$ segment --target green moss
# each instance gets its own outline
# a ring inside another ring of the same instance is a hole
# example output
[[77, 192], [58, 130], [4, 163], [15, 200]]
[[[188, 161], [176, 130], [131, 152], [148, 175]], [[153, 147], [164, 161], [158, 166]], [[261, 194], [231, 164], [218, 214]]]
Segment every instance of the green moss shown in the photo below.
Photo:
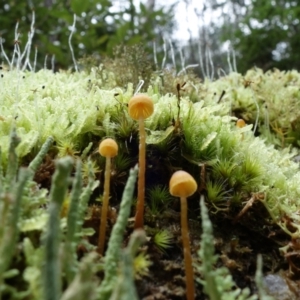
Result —
[[[177, 75], [172, 72], [152, 72], [147, 60], [140, 70], [138, 64], [143, 58], [143, 52], [136, 56], [130, 54], [130, 69], [125, 69], [125, 56], [121, 55], [114, 61], [106, 61], [103, 66], [93, 68], [88, 72], [71, 73], [62, 71], [55, 74], [44, 69], [36, 73], [1, 70], [0, 138], [1, 152], [0, 187], [2, 193], [8, 189], [6, 181], [14, 182], [18, 166], [18, 160], [36, 173], [35, 179], [43, 185], [41, 189], [37, 182], [30, 181], [24, 188], [19, 224], [24, 234], [33, 235], [34, 229], [40, 234], [47, 221], [48, 215], [45, 209], [49, 204], [48, 194], [51, 175], [53, 171], [52, 161], [58, 157], [71, 156], [76, 160], [82, 159], [82, 171], [77, 170], [76, 178], [82, 174], [83, 190], [78, 200], [79, 208], [77, 214], [77, 233], [72, 232], [72, 239], [61, 238], [59, 244], [66, 243], [68, 248], [74, 250], [80, 241], [90, 252], [96, 243], [92, 236], [89, 243], [81, 237], [87, 234], [81, 228], [85, 222], [96, 230], [99, 219], [95, 212], [88, 222], [84, 218], [89, 199], [92, 203], [100, 191], [93, 192], [98, 186], [95, 176], [100, 178], [104, 168], [98, 153], [98, 144], [104, 137], [111, 136], [116, 137], [121, 154], [113, 161], [112, 176], [112, 205], [118, 207], [130, 168], [137, 162], [138, 150], [138, 137], [136, 124], [128, 117], [127, 104], [141, 78], [146, 80], [142, 90], [154, 100], [154, 113], [145, 123], [147, 134], [147, 156], [146, 185], [147, 205], [146, 220], [155, 232], [161, 224], [167, 224], [173, 213], [172, 222], [178, 219], [179, 210], [176, 203], [170, 208], [170, 195], [165, 187], [173, 172], [178, 169], [189, 170], [199, 184], [198, 196], [204, 193], [209, 208], [222, 220], [235, 221], [237, 216], [254, 195], [258, 195], [253, 206], [238, 219], [247, 230], [252, 230], [253, 220], [261, 222], [257, 225], [262, 235], [265, 227], [279, 228], [294, 239], [300, 237], [300, 227], [298, 213], [300, 205], [299, 183], [300, 179], [299, 164], [293, 161], [299, 150], [284, 146], [291, 144], [298, 147], [298, 114], [297, 107], [300, 95], [298, 90], [300, 76], [296, 71], [284, 72], [274, 71], [263, 74], [260, 70], [251, 70], [244, 76], [234, 73], [214, 81], [201, 81], [190, 74]], [[129, 213], [129, 209], [119, 231], [116, 249], [110, 247], [105, 258], [105, 278], [99, 289], [108, 296], [112, 293], [112, 282], [117, 279], [119, 262], [122, 276], [128, 271], [128, 265], [121, 253], [121, 247]], [[29, 253], [31, 249], [38, 258], [39, 237], [31, 237], [24, 245], [28, 262], [25, 279], [33, 295], [40, 295], [40, 287], [35, 287], [34, 280], [38, 277], [40, 261], [30, 262]], [[28, 163], [45, 142], [49, 144], [43, 156], [48, 152], [47, 160], [40, 159], [36, 166]], [[81, 276], [74, 276], [74, 269], [68, 265], [67, 275], [70, 286], [77, 280], [86, 283]], [[195, 216], [200, 206], [190, 201], [190, 220], [198, 225], [199, 221]], [[92, 257], [75, 266], [84, 273], [96, 258]], [[10, 132], [12, 127], [16, 128], [15, 143], [16, 153], [10, 150]], [[248, 125], [238, 129], [235, 125], [237, 117], [242, 117]], [[63, 218], [60, 225], [63, 233], [68, 231], [66, 222]], [[264, 205], [266, 213], [261, 219], [259, 209]], [[103, 262], [97, 262], [94, 274], [103, 266]], [[0, 210], [4, 215], [7, 209], [4, 201]], [[113, 263], [112, 268], [108, 271], [109, 258]], [[109, 280], [107, 292], [102, 286]], [[45, 175], [49, 183], [43, 181]], [[89, 279], [94, 276], [88, 272]], [[255, 135], [252, 130], [256, 125]]]

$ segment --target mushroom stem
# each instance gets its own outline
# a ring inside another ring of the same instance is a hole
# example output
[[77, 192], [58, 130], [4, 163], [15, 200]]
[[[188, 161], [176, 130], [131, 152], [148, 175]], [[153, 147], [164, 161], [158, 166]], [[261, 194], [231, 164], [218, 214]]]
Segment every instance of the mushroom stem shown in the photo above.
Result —
[[185, 270], [186, 278], [186, 299], [190, 300], [194, 300], [195, 298], [194, 274], [193, 270], [191, 253], [189, 240], [189, 236], [187, 218], [187, 201], [186, 197], [180, 197], [181, 205], [181, 230], [183, 247], [184, 255]]
[[106, 157], [105, 175], [103, 201], [102, 200], [101, 218], [99, 230], [98, 249], [99, 253], [103, 256], [104, 250], [106, 232], [107, 215], [108, 209], [109, 200], [110, 184], [111, 161], [111, 157]]
[[143, 118], [139, 118], [139, 135], [140, 139], [139, 146], [139, 162], [138, 189], [138, 195], [136, 211], [135, 222], [134, 227], [135, 229], [142, 228], [143, 228], [144, 224], [144, 205], [145, 183], [145, 156], [146, 152], [145, 147], [146, 149], [145, 142], [145, 138], [146, 132], [145, 134], [144, 120]]

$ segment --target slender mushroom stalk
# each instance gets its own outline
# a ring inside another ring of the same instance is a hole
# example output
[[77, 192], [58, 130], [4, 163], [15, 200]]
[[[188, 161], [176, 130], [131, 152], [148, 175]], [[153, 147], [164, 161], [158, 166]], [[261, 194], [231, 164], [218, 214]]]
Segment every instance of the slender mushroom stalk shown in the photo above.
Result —
[[169, 187], [171, 195], [178, 197], [180, 197], [181, 207], [181, 230], [183, 246], [184, 258], [186, 278], [186, 299], [190, 300], [196, 299], [195, 298], [194, 273], [192, 264], [192, 260], [190, 246], [188, 227], [187, 216], [187, 197], [191, 196], [197, 189], [197, 183], [191, 175], [184, 171], [176, 171], [172, 176], [170, 180]]
[[138, 190], [138, 195], [135, 220], [134, 229], [143, 228], [144, 222], [144, 206], [145, 184], [145, 168], [146, 164], [145, 160], [146, 150], [145, 140], [146, 136], [144, 125], [144, 119], [145, 119], [151, 116], [154, 110], [154, 105], [152, 100], [147, 95], [137, 94], [131, 98], [128, 104], [128, 112], [131, 118], [139, 121], [139, 134], [140, 138], [139, 149], [139, 161]]
[[103, 255], [104, 251], [105, 241], [106, 230], [107, 216], [109, 201], [110, 183], [111, 163], [111, 159], [117, 155], [118, 151], [118, 146], [116, 142], [111, 138], [107, 138], [100, 143], [99, 147], [99, 151], [100, 155], [106, 157], [105, 175], [104, 184], [104, 191], [102, 204], [100, 224], [99, 230], [98, 249], [99, 254]]

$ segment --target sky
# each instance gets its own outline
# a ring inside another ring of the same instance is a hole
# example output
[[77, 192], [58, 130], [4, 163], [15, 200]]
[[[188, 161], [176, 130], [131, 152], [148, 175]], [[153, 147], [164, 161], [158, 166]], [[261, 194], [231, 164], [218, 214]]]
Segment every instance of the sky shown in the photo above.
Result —
[[[220, 17], [221, 11], [212, 10], [208, 7], [207, 0], [164, 0], [163, 5], [170, 5], [176, 3], [178, 3], [175, 8], [175, 17], [177, 24], [177, 28], [174, 33], [174, 37], [179, 40], [186, 42], [189, 40], [191, 34], [193, 39], [199, 36], [198, 32], [199, 28], [203, 25], [208, 25], [213, 19], [215, 20]], [[204, 6], [207, 6], [206, 10], [203, 17], [200, 15], [203, 11]], [[159, 5], [160, 1], [156, 1], [157, 5]], [[136, 0], [137, 2], [144, 1], [142, 0]], [[214, 1], [218, 3], [218, 0]]]
[[[176, 7], [175, 14], [175, 18], [177, 22], [177, 29], [174, 33], [174, 37], [175, 37], [183, 41], [187, 41], [190, 37], [190, 32], [194, 38], [198, 36], [198, 30], [201, 20], [200, 21], [195, 12], [195, 9], [199, 11], [203, 8], [203, 0], [190, 0], [188, 7], [184, 1], [180, 1]], [[165, 3], [169, 2], [171, 4], [177, 1], [172, 0], [167, 0]], [[209, 22], [208, 18], [206, 18], [206, 21]]]
[[[201, 22], [195, 13], [195, 9], [199, 11], [202, 10], [205, 0], [188, 0], [189, 3], [188, 8], [184, 0], [164, 0], [163, 3], [164, 6], [168, 6], [178, 2], [175, 8], [175, 17], [177, 24], [177, 28], [174, 33], [174, 38], [183, 41], [187, 41], [190, 37], [189, 28], [192, 34], [192, 37], [197, 37], [198, 35], [199, 22]], [[146, 3], [146, 0], [135, 0], [134, 2], [138, 7], [140, 2]], [[207, 13], [204, 22], [210, 23], [209, 22], [210, 17]], [[159, 0], [155, 5], [161, 5]]]
[[[153, 0], [156, 8], [167, 7], [173, 4], [177, 3], [174, 10], [175, 18], [176, 24], [177, 22], [177, 27], [173, 34], [172, 38], [179, 40], [184, 44], [190, 39], [190, 34], [194, 38], [198, 37], [198, 29], [202, 27], [203, 24], [208, 25], [214, 17], [214, 20], [220, 16], [220, 12], [216, 11], [212, 11], [207, 3], [207, 0], [167, 0], [161, 1], [157, 0]], [[124, 4], [123, 0], [112, 0], [115, 5], [115, 9], [118, 11]], [[151, 0], [132, 0], [137, 9], [139, 8], [141, 1], [144, 5]], [[208, 6], [206, 10], [203, 17], [201, 15], [204, 6]], [[218, 0], [214, 1], [218, 3]]]

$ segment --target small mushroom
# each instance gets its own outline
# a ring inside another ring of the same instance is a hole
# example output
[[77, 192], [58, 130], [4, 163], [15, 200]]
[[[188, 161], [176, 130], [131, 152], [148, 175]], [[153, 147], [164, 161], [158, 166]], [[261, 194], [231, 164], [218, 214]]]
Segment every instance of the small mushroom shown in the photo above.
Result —
[[246, 126], [246, 124], [244, 120], [242, 119], [238, 119], [236, 123], [236, 125], [238, 128], [242, 128]]
[[131, 98], [128, 104], [128, 112], [131, 118], [139, 121], [139, 135], [140, 139], [139, 148], [139, 163], [138, 188], [138, 192], [135, 221], [134, 228], [143, 228], [144, 222], [144, 206], [145, 184], [145, 160], [146, 150], [145, 141], [146, 135], [144, 125], [144, 120], [152, 115], [154, 110], [154, 105], [152, 99], [145, 95], [137, 94]]
[[[242, 128], [246, 126], [246, 122], [242, 119], [238, 119], [236, 123], [236, 127], [238, 128]], [[241, 140], [245, 139], [244, 138], [244, 134], [242, 132], [241, 134]]]
[[190, 246], [188, 227], [187, 218], [187, 197], [193, 195], [197, 189], [197, 184], [193, 177], [188, 173], [184, 171], [180, 170], [175, 172], [172, 176], [170, 180], [169, 185], [170, 194], [177, 197], [180, 197], [181, 207], [181, 230], [183, 246], [184, 258], [186, 278], [186, 296], [188, 300], [193, 300], [195, 297], [194, 274], [193, 270], [191, 253]]
[[107, 138], [100, 143], [99, 148], [99, 152], [101, 156], [106, 157], [105, 175], [104, 186], [103, 202], [102, 203], [101, 216], [99, 232], [98, 246], [98, 250], [101, 255], [103, 255], [105, 242], [106, 229], [107, 217], [109, 201], [110, 183], [111, 163], [111, 159], [117, 155], [118, 151], [118, 146], [116, 142], [112, 138]]

